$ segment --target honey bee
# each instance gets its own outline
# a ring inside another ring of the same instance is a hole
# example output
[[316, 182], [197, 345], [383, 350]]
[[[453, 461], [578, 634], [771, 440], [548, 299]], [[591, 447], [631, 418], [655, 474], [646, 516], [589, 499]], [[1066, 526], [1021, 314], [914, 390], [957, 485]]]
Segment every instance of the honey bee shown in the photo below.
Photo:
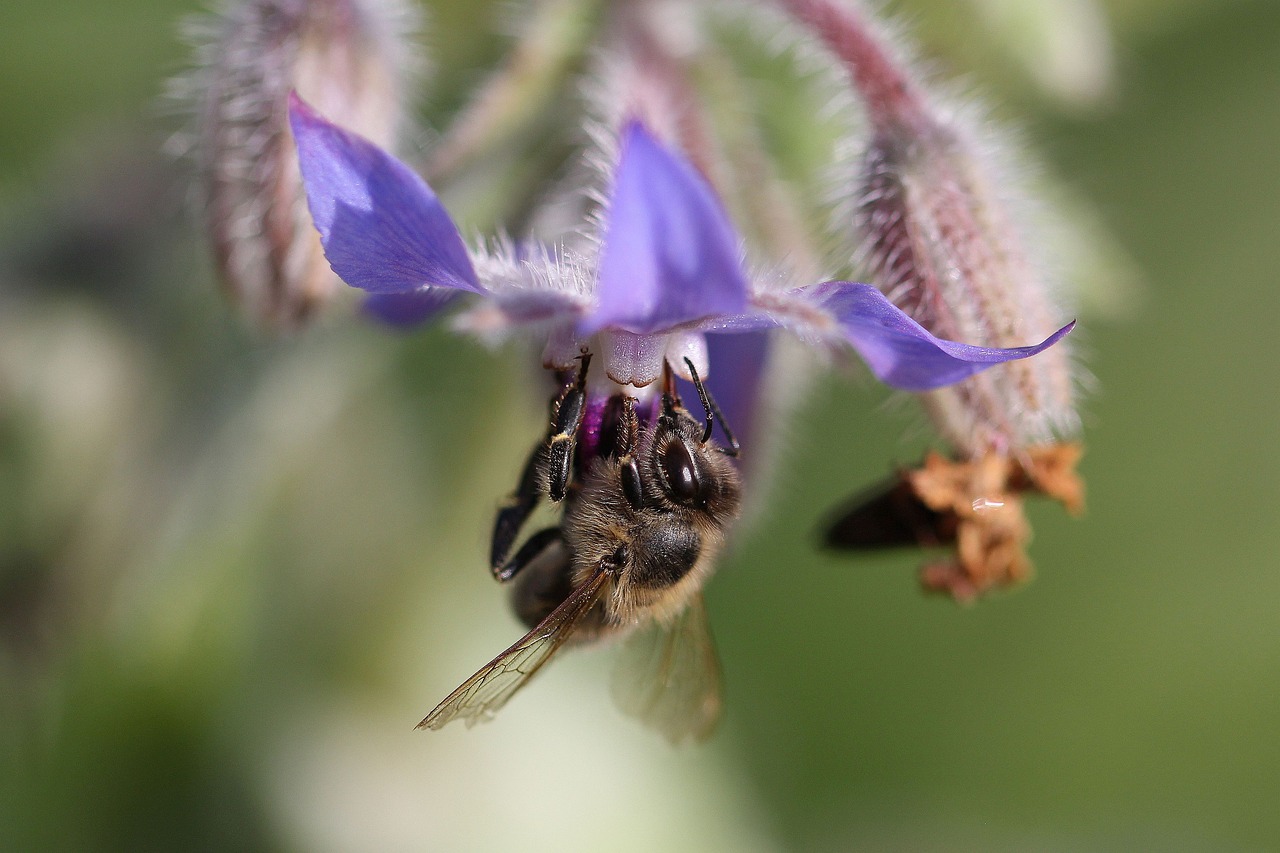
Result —
[[[721, 711], [719, 668], [701, 595], [729, 528], [740, 512], [741, 479], [733, 460], [739, 448], [715, 403], [686, 359], [706, 417], [700, 423], [683, 407], [669, 365], [664, 372], [662, 392], [643, 417], [637, 398], [623, 393], [600, 402], [586, 428], [588, 353], [583, 353], [576, 383], [567, 386], [553, 404], [550, 432], [528, 461], [515, 494], [497, 514], [491, 558], [495, 578], [514, 582], [513, 606], [531, 631], [464, 682], [421, 721], [418, 727], [436, 729], [459, 717], [470, 724], [490, 717], [564, 646], [628, 635], [628, 664], [614, 680], [614, 698], [623, 709], [661, 730], [672, 742], [708, 736]], [[531, 535], [511, 559], [505, 556], [543, 492], [565, 505], [559, 524]], [[728, 446], [712, 442], [713, 422], [720, 423]]]

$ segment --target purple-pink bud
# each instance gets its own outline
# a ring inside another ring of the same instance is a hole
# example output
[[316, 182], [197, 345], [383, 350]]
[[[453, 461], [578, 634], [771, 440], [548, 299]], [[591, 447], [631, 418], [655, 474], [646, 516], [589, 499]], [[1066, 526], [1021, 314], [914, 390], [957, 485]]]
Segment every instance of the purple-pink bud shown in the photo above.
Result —
[[[846, 72], [871, 127], [852, 201], [853, 225], [861, 245], [856, 264], [891, 301], [937, 337], [1006, 348], [1042, 339], [1065, 319], [1035, 241], [1028, 238], [1027, 201], [1017, 199], [1008, 156], [986, 128], [964, 120], [963, 114], [943, 105], [898, 56], [878, 27], [851, 5], [835, 0], [778, 0], [793, 16], [819, 37]], [[1066, 440], [1078, 430], [1073, 363], [1068, 347], [1060, 343], [1030, 358], [1003, 364], [949, 387], [920, 395], [937, 431], [955, 450], [953, 459], [932, 453], [918, 470], [906, 472], [838, 519], [827, 535], [832, 546], [857, 549], [909, 542], [952, 546], [954, 553], [923, 568], [923, 585], [965, 601], [987, 590], [1021, 581], [1031, 570], [1023, 548], [1032, 534], [1022, 512], [1022, 493], [1049, 494], [1077, 513], [1083, 505], [1083, 485], [1073, 471], [1081, 447]]]
[[[873, 129], [853, 196], [854, 227], [861, 242], [860, 267], [891, 300], [938, 337], [1006, 348], [1041, 339], [1062, 324], [1065, 313], [1055, 298], [1044, 260], [1035, 256], [1027, 234], [1026, 200], [1017, 199], [1012, 164], [1001, 161], [1002, 145], [984, 128], [965, 121], [961, 113], [940, 105], [894, 51], [876, 26], [850, 5], [833, 0], [781, 0], [794, 16], [814, 31], [845, 68]], [[1006, 364], [947, 389], [923, 394], [923, 401], [940, 433], [964, 456], [1014, 452], [1076, 432], [1075, 383], [1069, 345], [1060, 343], [1032, 359]]]
[[206, 228], [220, 276], [227, 292], [254, 321], [271, 328], [289, 328], [303, 323], [332, 296], [340, 283], [325, 260], [319, 238], [308, 213], [287, 114], [289, 92], [295, 90], [324, 112], [371, 139], [390, 147], [399, 131], [413, 57], [405, 42], [413, 18], [399, 0], [244, 0], [225, 9], [198, 50], [201, 67], [190, 79], [197, 103], [196, 150], [203, 184]]

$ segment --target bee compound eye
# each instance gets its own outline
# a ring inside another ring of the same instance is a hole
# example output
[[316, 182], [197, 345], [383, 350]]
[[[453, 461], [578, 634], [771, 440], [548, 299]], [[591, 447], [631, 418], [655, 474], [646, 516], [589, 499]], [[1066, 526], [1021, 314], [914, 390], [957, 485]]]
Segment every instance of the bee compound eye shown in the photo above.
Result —
[[668, 444], [662, 454], [662, 464], [667, 490], [674, 499], [682, 503], [692, 503], [698, 499], [703, 488], [696, 463], [686, 444], [678, 440]]

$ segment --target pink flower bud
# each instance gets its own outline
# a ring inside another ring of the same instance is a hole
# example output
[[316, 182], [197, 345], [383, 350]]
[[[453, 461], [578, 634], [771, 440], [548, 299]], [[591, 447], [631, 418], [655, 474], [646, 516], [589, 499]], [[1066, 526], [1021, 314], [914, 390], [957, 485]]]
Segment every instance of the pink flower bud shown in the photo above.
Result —
[[[832, 0], [784, 0], [794, 15], [814, 30], [845, 67], [872, 127], [853, 201], [854, 227], [861, 242], [860, 267], [893, 302], [937, 336], [1003, 348], [1041, 339], [1060, 325], [1064, 314], [1045, 269], [1047, 263], [1033, 254], [1025, 199], [1017, 199], [1010, 155], [988, 130], [967, 120], [961, 111], [940, 105], [888, 46], [883, 35], [851, 6]], [[964, 456], [1014, 452], [1075, 431], [1079, 426], [1074, 404], [1075, 381], [1068, 342], [1027, 360], [1003, 366], [948, 389], [921, 396], [939, 432]]]
[[[872, 128], [851, 205], [855, 230], [861, 244], [857, 265], [891, 301], [936, 336], [1003, 348], [1041, 339], [1064, 319], [1044, 260], [1034, 253], [1040, 242], [1029, 238], [1029, 202], [1017, 197], [1009, 155], [988, 130], [936, 99], [889, 45], [884, 35], [851, 5], [832, 0], [780, 0], [787, 11], [816, 34], [844, 68]], [[924, 584], [966, 600], [987, 589], [1021, 580], [1031, 569], [1022, 547], [1031, 538], [1019, 496], [1028, 490], [1051, 495], [1078, 512], [1084, 488], [1071, 469], [1081, 452], [1076, 444], [1056, 444], [1079, 429], [1074, 397], [1077, 383], [1068, 343], [920, 396], [936, 429], [955, 451], [954, 461], [932, 454], [921, 470], [903, 472], [895, 485], [852, 510], [831, 529], [830, 542], [841, 547], [874, 547], [872, 517], [894, 512], [919, 544], [953, 544], [956, 556], [925, 567]]]
[[318, 236], [308, 213], [287, 116], [288, 94], [294, 89], [327, 114], [372, 140], [390, 146], [399, 132], [413, 58], [405, 42], [414, 18], [399, 0], [246, 0], [230, 5], [220, 17], [202, 25], [197, 57], [201, 67], [183, 83], [196, 107], [195, 150], [201, 172], [206, 229], [223, 285], [248, 316], [267, 327], [286, 328], [302, 324], [332, 296], [340, 283], [325, 260]]

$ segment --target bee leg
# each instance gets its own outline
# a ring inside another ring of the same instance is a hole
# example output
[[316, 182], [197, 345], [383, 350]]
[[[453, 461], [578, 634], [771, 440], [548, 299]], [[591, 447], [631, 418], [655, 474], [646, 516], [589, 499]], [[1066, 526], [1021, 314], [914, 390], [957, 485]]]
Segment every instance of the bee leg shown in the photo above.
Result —
[[[573, 592], [572, 566], [569, 551], [559, 528], [550, 528], [534, 535], [511, 562], [516, 563], [523, 554], [525, 558], [520, 568], [525, 569], [519, 575], [512, 590], [511, 603], [518, 618], [529, 627], [537, 625]], [[532, 548], [535, 538], [542, 547]]]
[[540, 472], [544, 463], [548, 467], [549, 491], [552, 500], [559, 501], [564, 498], [572, 471], [572, 451], [585, 406], [585, 383], [591, 355], [584, 352], [580, 358], [581, 364], [576, 382], [566, 387], [553, 402], [547, 436], [533, 450], [527, 460], [515, 492], [503, 503], [496, 516], [491, 542], [490, 564], [492, 573], [497, 576], [524, 524], [535, 508], [540, 494]]
[[534, 448], [526, 462], [516, 491], [503, 503], [496, 516], [491, 543], [490, 565], [495, 577], [499, 576], [500, 570], [523, 525], [536, 506], [539, 495], [539, 469], [546, 442], [541, 442]]
[[621, 483], [624, 496], [633, 509], [640, 510], [645, 504], [642, 486], [635, 453], [639, 440], [640, 426], [636, 408], [635, 398], [624, 396], [622, 412], [618, 428], [617, 453], [619, 458]]
[[558, 527], [550, 527], [541, 530], [531, 535], [510, 559], [506, 560], [502, 565], [494, 570], [494, 577], [501, 582], [509, 581], [523, 569], [536, 559], [550, 546], [554, 543], [563, 542], [562, 530]]
[[586, 404], [586, 382], [591, 354], [585, 351], [579, 358], [580, 366], [576, 382], [564, 390], [557, 402], [553, 416], [551, 433], [547, 445], [548, 494], [552, 501], [557, 502], [564, 500], [573, 471], [573, 456], [577, 441], [577, 434], [582, 422]]
[[738, 456], [740, 447], [721, 411], [712, 396], [703, 384], [691, 359], [686, 357], [684, 360], [689, 369], [705, 413], [705, 425], [701, 443], [706, 444], [711, 437], [713, 429], [713, 422], [719, 422], [728, 444], [726, 448], [719, 448], [724, 454], [733, 457]]

